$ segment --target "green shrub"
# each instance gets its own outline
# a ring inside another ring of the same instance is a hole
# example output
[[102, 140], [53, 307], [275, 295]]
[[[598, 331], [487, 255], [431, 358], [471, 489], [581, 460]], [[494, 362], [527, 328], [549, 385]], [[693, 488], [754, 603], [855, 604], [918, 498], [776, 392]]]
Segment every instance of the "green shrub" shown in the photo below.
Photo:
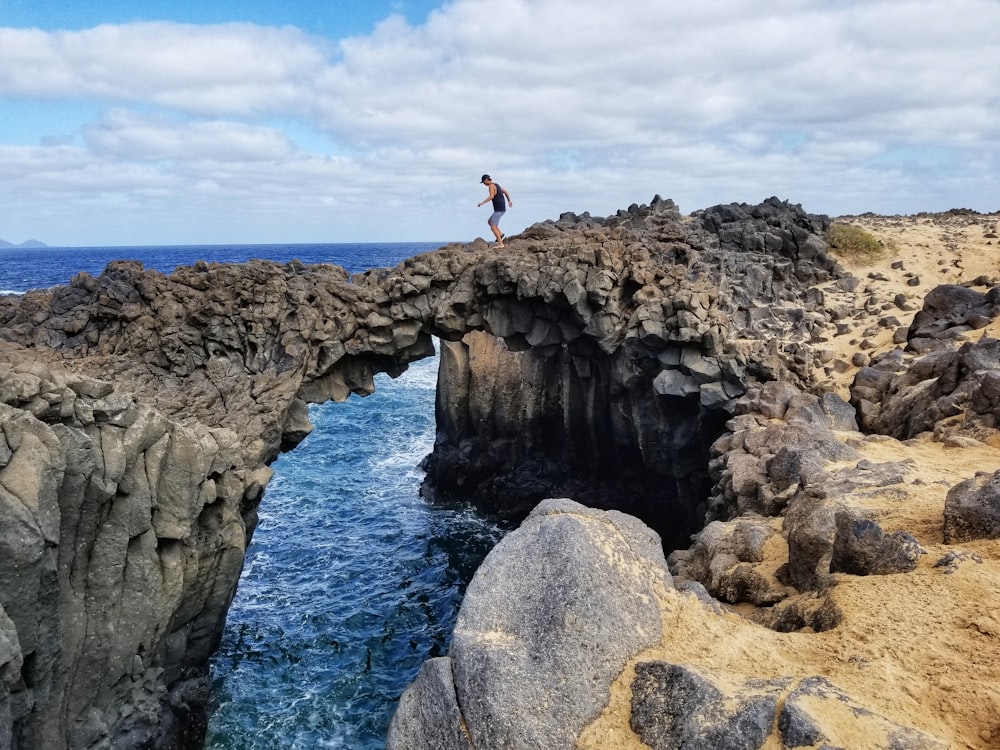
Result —
[[830, 226], [828, 234], [828, 243], [831, 250], [836, 254], [862, 264], [871, 264], [885, 256], [887, 249], [885, 245], [873, 235], [861, 228], [853, 225], [835, 223]]

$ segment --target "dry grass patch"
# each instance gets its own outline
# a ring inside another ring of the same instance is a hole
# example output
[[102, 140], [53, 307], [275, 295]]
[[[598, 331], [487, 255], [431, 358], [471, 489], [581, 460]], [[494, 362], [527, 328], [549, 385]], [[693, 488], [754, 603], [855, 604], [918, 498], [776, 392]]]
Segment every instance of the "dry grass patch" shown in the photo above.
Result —
[[891, 248], [863, 228], [854, 225], [839, 223], [833, 223], [830, 227], [827, 238], [831, 250], [836, 254], [846, 259], [862, 265], [868, 265], [873, 264], [885, 257]]

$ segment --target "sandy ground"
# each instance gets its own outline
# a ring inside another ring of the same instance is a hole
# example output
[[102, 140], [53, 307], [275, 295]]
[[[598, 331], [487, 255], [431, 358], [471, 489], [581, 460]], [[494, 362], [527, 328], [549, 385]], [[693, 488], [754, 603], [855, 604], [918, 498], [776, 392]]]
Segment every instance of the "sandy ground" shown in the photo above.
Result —
[[[902, 442], [879, 436], [858, 441], [865, 456], [875, 462], [904, 461], [908, 469], [901, 483], [862, 501], [886, 531], [903, 530], [913, 534], [927, 552], [913, 573], [862, 577], [838, 574], [829, 595], [844, 614], [840, 626], [825, 632], [777, 633], [747, 621], [745, 610], [710, 617], [691, 599], [668, 594], [663, 601], [664, 638], [660, 645], [638, 656], [616, 683], [608, 709], [585, 733], [580, 748], [646, 748], [628, 726], [630, 686], [636, 661], [662, 660], [701, 668], [734, 683], [750, 678], [823, 676], [859, 703], [896, 722], [925, 731], [948, 742], [956, 750], [1000, 748], [1000, 539], [945, 546], [943, 539], [943, 508], [947, 490], [978, 472], [1000, 470], [1000, 448], [983, 445], [952, 448], [925, 438]], [[927, 291], [941, 283], [964, 283], [986, 276], [991, 286], [1000, 283], [1000, 242], [997, 238], [998, 215], [946, 214], [906, 217], [850, 216], [839, 221], [860, 225], [882, 240], [890, 252], [873, 266], [844, 265], [862, 281], [853, 299], [861, 310], [867, 300], [892, 302], [903, 293], [909, 304], [850, 320], [850, 329], [829, 338], [841, 364], [891, 348], [894, 329], [873, 326], [874, 318], [891, 314], [907, 327]], [[838, 743], [851, 750], [886, 747], [872, 736], [859, 736], [850, 710], [828, 713], [826, 722], [838, 730]], [[845, 390], [858, 366], [831, 370], [830, 386]], [[959, 553], [953, 566], [936, 566], [948, 552]], [[782, 746], [773, 733], [765, 748], [776, 750]], [[1000, 336], [1000, 325], [974, 334]], [[786, 552], [781, 543], [772, 549], [779, 558]]]
[[[895, 328], [878, 326], [878, 319], [891, 316], [898, 319], [901, 327], [908, 327], [928, 291], [941, 284], [969, 284], [979, 281], [975, 288], [983, 291], [1000, 283], [1000, 240], [998, 236], [999, 214], [945, 214], [888, 217], [871, 215], [840, 217], [835, 221], [861, 227], [880, 239], [886, 252], [879, 261], [867, 266], [839, 257], [842, 266], [862, 281], [857, 290], [850, 294], [836, 290], [832, 284], [825, 285], [829, 303], [846, 302], [859, 312], [872, 300], [887, 308], [878, 313], [843, 321], [851, 328], [848, 333], [832, 337], [832, 348], [841, 360], [849, 362], [859, 353], [870, 357], [896, 346], [891, 339]], [[851, 367], [831, 376], [832, 388], [844, 395], [858, 367]], [[991, 328], [975, 334], [1000, 335], [1000, 323], [995, 323]], [[901, 295], [906, 300], [901, 309], [894, 301]]]

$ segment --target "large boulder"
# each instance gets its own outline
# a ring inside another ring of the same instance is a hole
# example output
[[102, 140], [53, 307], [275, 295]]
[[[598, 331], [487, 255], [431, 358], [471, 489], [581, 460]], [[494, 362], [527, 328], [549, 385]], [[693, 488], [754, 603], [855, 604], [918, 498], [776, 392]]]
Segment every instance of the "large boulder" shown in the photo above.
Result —
[[[547, 500], [540, 504], [519, 528], [506, 536], [488, 556], [470, 583], [455, 627], [449, 657], [424, 669], [402, 698], [388, 734], [387, 750], [472, 747], [481, 748], [573, 748], [581, 730], [597, 717], [609, 699], [610, 684], [635, 654], [659, 641], [662, 630], [659, 602], [671, 584], [659, 538], [638, 520], [615, 511], [596, 511], [567, 500]], [[469, 739], [455, 729], [458, 715]]]

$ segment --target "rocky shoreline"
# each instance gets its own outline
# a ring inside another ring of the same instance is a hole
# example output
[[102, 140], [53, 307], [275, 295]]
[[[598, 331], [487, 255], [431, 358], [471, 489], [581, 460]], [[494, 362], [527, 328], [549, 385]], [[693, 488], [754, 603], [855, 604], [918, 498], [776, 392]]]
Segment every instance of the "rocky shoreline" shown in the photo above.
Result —
[[[931, 277], [899, 249], [886, 268], [851, 268], [826, 248], [830, 220], [774, 198], [757, 206], [721, 205], [683, 217], [672, 202], [657, 199], [606, 218], [567, 214], [510, 238], [502, 255], [482, 242], [451, 246], [353, 279], [334, 266], [199, 264], [166, 276], [123, 261], [59, 289], [0, 299], [0, 519], [0, 709], [0, 749], [197, 747], [206, 697], [205, 664], [219, 637], [275, 457], [309, 434], [306, 404], [372, 392], [375, 372], [397, 373], [444, 341], [437, 407], [439, 438], [428, 464], [429, 492], [460, 487], [492, 511], [527, 520], [487, 559], [469, 589], [448, 656], [427, 663], [394, 717], [388, 747], [989, 747], [1000, 738], [1000, 541], [999, 343], [1000, 273], [969, 273], [986, 258], [946, 246]], [[848, 217], [875, 232], [952, 226], [996, 236], [996, 216], [953, 214], [939, 217]]]

